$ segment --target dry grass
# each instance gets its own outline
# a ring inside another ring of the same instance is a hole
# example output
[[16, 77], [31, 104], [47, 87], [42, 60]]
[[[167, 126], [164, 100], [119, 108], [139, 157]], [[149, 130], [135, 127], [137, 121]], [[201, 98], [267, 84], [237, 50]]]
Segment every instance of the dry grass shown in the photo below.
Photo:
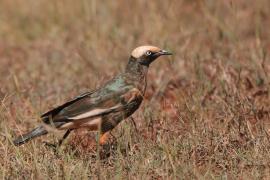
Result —
[[[18, 0], [1, 0], [0, 5], [0, 153], [0, 178], [5, 179], [84, 179], [92, 178], [111, 179], [205, 179], [228, 178], [257, 179], [270, 177], [270, 97], [269, 93], [270, 73], [269, 53], [270, 49], [270, 4], [268, 0], [206, 1], [193, 0], [165, 1], [109, 1], [35, 0], [22, 1]], [[72, 134], [63, 147], [56, 152], [44, 145], [43, 141], [56, 142], [56, 134], [40, 138], [20, 147], [14, 147], [10, 141], [19, 133], [30, 130], [40, 122], [39, 114], [89, 89], [95, 88], [124, 68], [130, 51], [135, 47], [144, 44], [153, 44], [174, 51], [174, 56], [170, 59], [162, 58], [153, 64], [150, 70], [147, 94], [143, 105], [133, 117], [137, 123], [138, 132], [136, 132], [130, 120], [123, 121], [112, 133], [118, 138], [111, 150], [96, 148], [94, 133], [77, 132], [81, 135]]]

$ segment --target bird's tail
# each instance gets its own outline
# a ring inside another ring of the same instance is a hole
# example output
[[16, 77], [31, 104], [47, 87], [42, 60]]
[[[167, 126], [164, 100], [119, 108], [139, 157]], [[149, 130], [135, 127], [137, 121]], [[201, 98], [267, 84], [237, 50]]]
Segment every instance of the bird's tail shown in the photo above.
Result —
[[14, 145], [19, 146], [25, 143], [34, 138], [47, 134], [48, 132], [42, 125], [34, 129], [30, 132], [26, 134], [22, 135], [18, 137], [13, 141]]

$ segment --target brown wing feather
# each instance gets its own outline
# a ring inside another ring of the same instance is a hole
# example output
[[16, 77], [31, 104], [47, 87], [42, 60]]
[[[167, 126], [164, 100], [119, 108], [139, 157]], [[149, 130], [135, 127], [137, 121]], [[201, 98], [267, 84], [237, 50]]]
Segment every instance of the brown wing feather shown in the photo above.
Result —
[[93, 92], [88, 92], [84, 93], [69, 101], [53, 109], [48, 111], [45, 113], [41, 115], [41, 119], [42, 117], [45, 121], [46, 119], [46, 117], [51, 116], [53, 116], [60, 112], [61, 110], [68, 106], [69, 106], [74, 103], [78, 101], [87, 96], [91, 95], [94, 92], [92, 91]]
[[83, 123], [85, 119], [90, 122], [90, 119], [94, 119], [100, 117], [110, 114], [117, 114], [117, 112], [122, 112], [127, 115], [132, 114], [137, 108], [139, 104], [137, 100], [142, 101], [142, 95], [138, 89], [131, 86], [126, 86], [126, 87], [117, 91], [113, 91], [107, 90], [107, 92], [96, 90], [98, 91], [83, 94], [68, 102], [48, 112], [43, 114], [42, 117], [44, 123], [49, 124], [53, 123], [57, 127], [61, 127], [68, 123], [73, 122], [78, 124], [76, 125]]

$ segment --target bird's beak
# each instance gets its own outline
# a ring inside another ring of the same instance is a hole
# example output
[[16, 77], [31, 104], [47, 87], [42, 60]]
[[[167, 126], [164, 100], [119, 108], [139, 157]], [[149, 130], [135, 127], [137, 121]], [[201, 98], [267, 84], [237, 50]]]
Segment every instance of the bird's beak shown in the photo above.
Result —
[[153, 60], [154, 60], [159, 57], [165, 55], [172, 55], [172, 53], [168, 51], [165, 50], [161, 50], [153, 54], [153, 57], [152, 55]]
[[159, 56], [164, 55], [172, 55], [172, 53], [168, 51], [164, 50], [162, 50], [157, 53]]

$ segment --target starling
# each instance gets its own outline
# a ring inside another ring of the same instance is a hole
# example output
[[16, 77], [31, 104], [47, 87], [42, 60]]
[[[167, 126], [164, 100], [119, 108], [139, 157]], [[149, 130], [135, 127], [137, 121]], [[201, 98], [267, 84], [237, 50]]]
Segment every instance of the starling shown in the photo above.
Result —
[[48, 128], [55, 128], [59, 130], [64, 130], [66, 131], [63, 137], [59, 142], [59, 146], [72, 130], [80, 128], [86, 128], [92, 131], [100, 131], [100, 135], [99, 144], [105, 144], [109, 132], [120, 122], [133, 114], [139, 107], [143, 99], [147, 83], [146, 77], [149, 66], [154, 60], [163, 55], [172, 55], [171, 53], [154, 46], [140, 46], [133, 50], [130, 57], [127, 65], [125, 71], [112, 79], [99, 88], [93, 91], [85, 93], [45, 113], [41, 117], [43, 123], [39, 126], [30, 132], [20, 136], [13, 141], [14, 145], [18, 146], [23, 144], [36, 137], [47, 134], [49, 130]]

